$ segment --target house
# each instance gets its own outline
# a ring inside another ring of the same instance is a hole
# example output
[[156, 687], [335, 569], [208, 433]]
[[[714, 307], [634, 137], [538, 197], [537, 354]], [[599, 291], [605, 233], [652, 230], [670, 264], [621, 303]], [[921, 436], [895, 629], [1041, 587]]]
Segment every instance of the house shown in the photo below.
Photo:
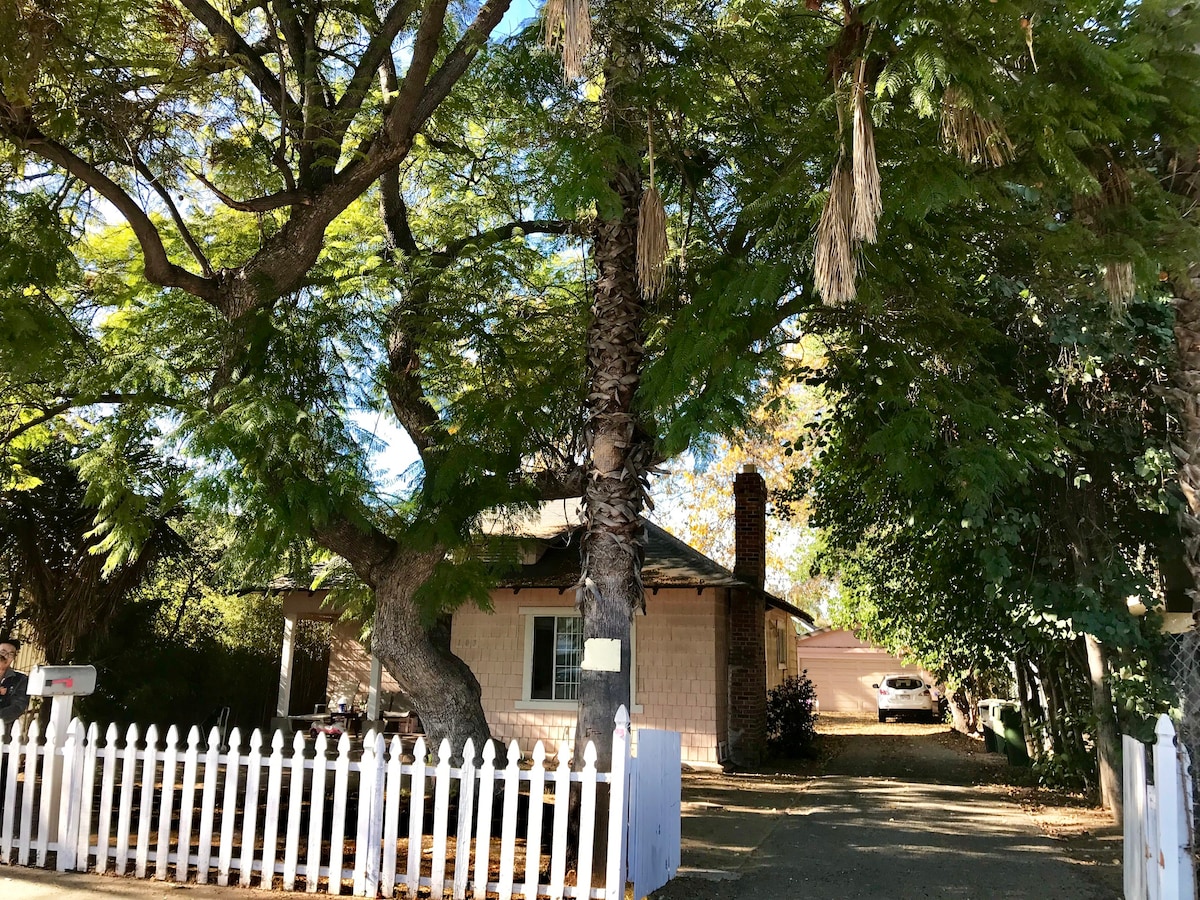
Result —
[[[767, 490], [761, 475], [750, 465], [734, 479], [735, 567], [731, 572], [653, 523], [645, 521], [646, 555], [643, 573], [645, 612], [634, 616], [631, 715], [634, 726], [680, 731], [685, 762], [713, 766], [728, 761], [751, 764], [761, 758], [766, 743], [766, 691], [797, 671], [795, 634], [813, 623], [809, 615], [764, 590]], [[469, 604], [453, 612], [450, 648], [469, 665], [482, 686], [482, 703], [494, 737], [529, 749], [537, 739], [555, 743], [573, 738], [582, 638], [579, 616], [574, 607], [581, 529], [576, 500], [552, 503], [506, 532], [525, 538], [527, 550], [519, 570], [493, 591], [491, 613]], [[381, 696], [396, 686], [356, 640], [357, 627], [348, 622], [335, 625], [328, 683], [331, 693], [347, 681], [367, 686], [367, 717], [378, 718]], [[299, 618], [332, 614], [321, 607], [322, 591], [291, 590], [284, 593], [285, 636], [278, 715], [289, 713], [290, 641]]]
[[876, 715], [876, 686], [887, 674], [910, 673], [923, 677], [930, 684], [936, 680], [923, 669], [907, 664], [884, 649], [860, 639], [846, 629], [822, 628], [796, 637], [796, 650], [799, 669], [805, 670], [814, 684], [820, 711]]

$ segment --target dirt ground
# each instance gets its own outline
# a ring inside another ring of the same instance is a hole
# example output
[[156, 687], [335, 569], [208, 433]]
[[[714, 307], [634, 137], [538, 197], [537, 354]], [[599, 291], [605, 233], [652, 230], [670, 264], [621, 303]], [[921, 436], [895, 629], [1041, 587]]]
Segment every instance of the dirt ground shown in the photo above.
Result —
[[901, 723], [823, 715], [816, 757], [761, 772], [729, 775], [691, 773], [685, 777], [683, 859], [679, 878], [653, 896], [658, 900], [713, 900], [811, 897], [878, 898], [938, 897], [1073, 898], [1092, 900], [1121, 897], [1121, 834], [1108, 816], [1078, 797], [1037, 789], [1028, 770], [1009, 766], [1002, 756], [985, 752], [982, 742], [940, 725]]

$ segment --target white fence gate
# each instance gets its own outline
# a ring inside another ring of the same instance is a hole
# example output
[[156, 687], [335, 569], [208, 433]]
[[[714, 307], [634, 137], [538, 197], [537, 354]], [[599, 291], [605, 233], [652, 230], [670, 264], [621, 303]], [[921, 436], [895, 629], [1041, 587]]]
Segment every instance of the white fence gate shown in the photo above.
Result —
[[639, 899], [667, 883], [676, 873], [680, 864], [681, 842], [681, 767], [671, 762], [681, 760], [681, 736], [677, 732], [642, 730], [638, 734], [638, 756], [632, 770], [630, 783], [631, 803], [629, 841], [629, 880], [633, 883], [634, 897]]
[[1126, 900], [1195, 900], [1195, 879], [1192, 855], [1194, 844], [1192, 781], [1187, 751], [1176, 739], [1175, 728], [1169, 717], [1163, 714], [1156, 725], [1156, 739], [1152, 754], [1154, 784], [1148, 782], [1146, 746], [1128, 735], [1123, 736], [1124, 860], [1124, 893]]
[[[449, 742], [443, 741], [433, 762], [420, 738], [407, 762], [398, 736], [389, 741], [369, 731], [358, 750], [344, 734], [332, 748], [323, 734], [311, 742], [298, 732], [288, 747], [278, 731], [267, 749], [257, 729], [244, 747], [237, 728], [223, 747], [215, 728], [202, 746], [199, 730], [192, 728], [183, 747], [173, 726], [160, 746], [158, 731], [130, 726], [122, 742], [114, 725], [101, 737], [94, 723], [85, 731], [76, 719], [63, 739], [51, 729], [43, 742], [36, 723], [23, 735], [18, 721], [0, 748], [3, 775], [0, 861], [35, 866], [176, 880], [329, 893], [413, 898], [424, 888], [434, 897], [602, 898], [624, 900], [630, 771], [650, 780], [679, 780], [679, 735], [672, 760], [651, 737], [649, 755], [631, 758], [628, 713], [621, 706], [613, 734], [613, 771], [597, 772], [595, 745], [589, 742], [582, 771], [572, 771], [566, 743], [559, 744], [552, 767], [541, 741], [534, 746], [531, 766], [524, 766], [515, 741], [501, 761], [491, 740], [479, 755], [468, 741], [460, 766], [452, 766]], [[607, 792], [607, 821], [597, 816], [597, 791]], [[578, 814], [572, 817], [571, 792], [578, 792]]]

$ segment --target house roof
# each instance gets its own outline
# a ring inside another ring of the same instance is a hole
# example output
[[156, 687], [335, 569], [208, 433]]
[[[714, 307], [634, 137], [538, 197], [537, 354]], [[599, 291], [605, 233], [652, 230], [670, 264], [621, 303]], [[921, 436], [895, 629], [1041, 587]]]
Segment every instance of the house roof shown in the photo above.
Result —
[[[486, 533], [521, 539], [527, 550], [524, 565], [501, 579], [501, 586], [515, 588], [554, 588], [565, 590], [574, 587], [579, 577], [580, 563], [579, 542], [584, 528], [579, 512], [579, 500], [575, 499], [544, 504], [535, 511], [507, 518], [494, 518], [487, 521], [484, 528]], [[746, 581], [651, 521], [643, 518], [645, 541], [645, 558], [642, 571], [643, 586], [652, 590], [662, 588], [738, 588], [761, 593], [769, 607], [777, 608], [810, 623], [811, 616], [788, 602]]]
[[[580, 562], [579, 543], [583, 530], [579, 498], [544, 503], [531, 510], [487, 516], [480, 529], [486, 535], [519, 540], [522, 547], [522, 565], [499, 580], [499, 586], [511, 588], [554, 588], [563, 591], [574, 588], [579, 579]], [[761, 594], [768, 607], [778, 609], [811, 625], [814, 621], [809, 614], [784, 600], [746, 581], [644, 517], [645, 557], [642, 572], [643, 587], [652, 590], [663, 588], [737, 588]], [[316, 591], [341, 586], [354, 578], [344, 566], [327, 564]], [[293, 576], [273, 579], [267, 589], [273, 591], [313, 591], [312, 583], [300, 584]]]

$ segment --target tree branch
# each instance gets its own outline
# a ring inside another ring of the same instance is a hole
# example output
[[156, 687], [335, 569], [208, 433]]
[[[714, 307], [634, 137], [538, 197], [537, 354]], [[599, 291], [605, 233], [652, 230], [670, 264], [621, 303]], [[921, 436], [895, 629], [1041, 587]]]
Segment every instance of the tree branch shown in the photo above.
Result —
[[247, 200], [238, 200], [229, 196], [197, 170], [189, 169], [189, 172], [210, 190], [226, 206], [237, 211], [255, 213], [266, 212], [290, 206], [306, 206], [312, 203], [312, 193], [302, 189], [291, 189]]
[[391, 54], [391, 45], [417, 7], [418, 0], [397, 0], [388, 11], [381, 22], [378, 30], [361, 56], [349, 84], [336, 106], [338, 114], [348, 114], [343, 119], [344, 125], [359, 110], [377, 70]]
[[396, 541], [374, 526], [364, 523], [366, 527], [360, 527], [347, 518], [339, 516], [329, 523], [314, 527], [313, 534], [319, 544], [345, 559], [359, 576], [373, 588], [377, 586], [378, 579], [373, 573], [397, 553], [398, 547]]
[[211, 303], [216, 301], [216, 286], [213, 281], [191, 272], [171, 262], [156, 226], [131, 196], [104, 173], [54, 140], [43, 134], [33, 121], [27, 109], [15, 107], [0, 90], [0, 130], [17, 144], [60, 166], [77, 179], [95, 190], [116, 207], [129, 224], [139, 242], [143, 255], [146, 279], [159, 286], [179, 288]]
[[577, 222], [562, 220], [521, 220], [501, 225], [475, 235], [462, 238], [449, 244], [432, 254], [433, 264], [439, 268], [446, 268], [469, 247], [487, 247], [510, 239], [514, 230], [519, 230], [526, 234], [534, 233], [563, 235], [570, 234], [579, 235], [583, 233], [583, 227]]
[[32, 429], [51, 420], [69, 410], [99, 404], [112, 404], [128, 402], [135, 400], [149, 400], [174, 405], [178, 401], [164, 395], [152, 394], [131, 395], [111, 393], [107, 393], [84, 399], [78, 398], [66, 399], [48, 407], [43, 407], [40, 414], [5, 432], [0, 439], [0, 445], [6, 444]]
[[137, 152], [131, 148], [131, 156], [138, 172], [144, 176], [166, 205], [183, 241], [199, 264], [205, 277], [211, 279], [214, 275], [214, 271], [209, 261], [185, 223], [170, 193], [157, 177], [141, 159]]
[[488, 37], [501, 20], [511, 4], [511, 0], [489, 0], [480, 9], [475, 19], [448, 55], [430, 80], [410, 126], [411, 133], [415, 135], [465, 72], [468, 66], [480, 49], [486, 45]]
[[296, 101], [290, 96], [281, 82], [267, 67], [260, 54], [249, 45], [235, 27], [205, 0], [180, 0], [181, 4], [199, 21], [219, 44], [225, 47], [273, 109], [285, 120], [300, 118]]
[[385, 118], [383, 129], [396, 142], [402, 142], [405, 137], [411, 138], [419, 128], [413, 128], [413, 115], [425, 91], [426, 83], [436, 54], [449, 0], [427, 0], [422, 13], [408, 68], [401, 84], [399, 94]]

